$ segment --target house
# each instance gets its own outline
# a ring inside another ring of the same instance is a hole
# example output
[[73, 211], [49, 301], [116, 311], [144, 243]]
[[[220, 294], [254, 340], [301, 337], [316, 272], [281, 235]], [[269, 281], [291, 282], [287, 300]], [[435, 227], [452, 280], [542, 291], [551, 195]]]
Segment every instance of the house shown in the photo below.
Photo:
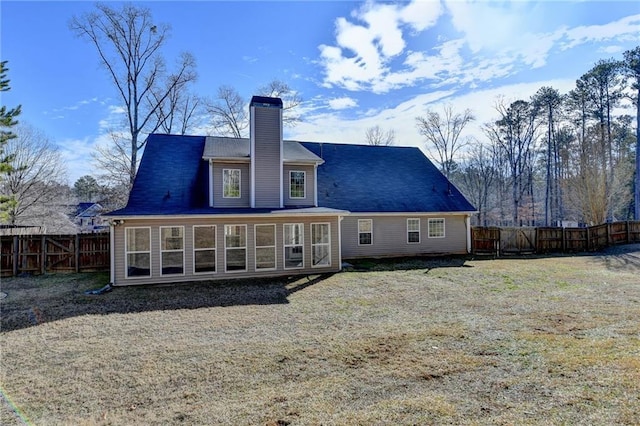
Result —
[[73, 218], [79, 232], [84, 233], [103, 232], [108, 230], [109, 228], [108, 224], [104, 221], [101, 216], [105, 209], [101, 204], [94, 202], [81, 202], [76, 205]]
[[108, 214], [112, 241], [111, 284], [119, 285], [204, 280], [223, 278], [326, 273], [340, 271], [343, 259], [387, 256], [466, 253], [470, 250], [470, 216], [476, 210], [417, 148], [372, 146], [290, 141], [282, 139], [282, 102], [279, 98], [256, 97], [250, 102], [250, 137], [246, 139], [152, 134], [148, 137], [144, 154], [126, 207]]

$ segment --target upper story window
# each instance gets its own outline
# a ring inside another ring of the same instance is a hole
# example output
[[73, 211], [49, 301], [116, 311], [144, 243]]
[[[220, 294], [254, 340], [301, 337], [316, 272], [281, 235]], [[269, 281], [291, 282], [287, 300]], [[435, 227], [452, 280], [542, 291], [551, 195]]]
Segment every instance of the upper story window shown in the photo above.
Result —
[[295, 199], [300, 199], [305, 198], [305, 184], [306, 172], [302, 171], [290, 171], [290, 198]]
[[358, 245], [373, 245], [373, 234], [372, 219], [358, 219]]
[[241, 169], [223, 169], [223, 198], [241, 198]]
[[445, 238], [445, 218], [434, 218], [432, 219], [428, 219], [428, 238]]

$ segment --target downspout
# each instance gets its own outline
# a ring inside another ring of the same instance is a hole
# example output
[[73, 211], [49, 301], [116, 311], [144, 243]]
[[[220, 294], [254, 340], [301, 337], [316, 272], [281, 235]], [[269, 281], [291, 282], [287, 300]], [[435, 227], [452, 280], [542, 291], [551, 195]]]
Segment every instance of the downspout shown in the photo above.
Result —
[[110, 229], [110, 285], [114, 285], [115, 281], [115, 234], [114, 236], [115, 231], [115, 227], [113, 221], [109, 221]]
[[338, 219], [338, 246], [339, 266], [339, 271], [342, 271], [342, 263], [343, 265], [342, 258], [342, 241], [341, 230], [342, 222], [344, 218], [344, 216], [339, 216]]
[[466, 235], [467, 254], [471, 254], [471, 230], [470, 219], [470, 215], [466, 215], [465, 217]]

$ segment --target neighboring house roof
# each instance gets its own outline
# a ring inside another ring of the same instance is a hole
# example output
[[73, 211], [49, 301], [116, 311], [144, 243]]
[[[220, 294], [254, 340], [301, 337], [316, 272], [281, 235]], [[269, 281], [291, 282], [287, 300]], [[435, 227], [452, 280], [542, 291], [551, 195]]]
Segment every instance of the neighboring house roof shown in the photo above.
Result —
[[[464, 197], [437, 169], [418, 148], [285, 141], [285, 146], [295, 147], [290, 152], [304, 153], [306, 159], [316, 158], [325, 163], [318, 167], [318, 203], [320, 207], [357, 212], [471, 212], [476, 210]], [[275, 209], [225, 209], [208, 207], [209, 185], [207, 157], [217, 149], [209, 145], [220, 140], [224, 146], [219, 152], [230, 153], [233, 147], [226, 146], [234, 141], [242, 143], [247, 139], [217, 138], [153, 134], [148, 137], [143, 157], [126, 207], [108, 214], [110, 216], [151, 215], [226, 214], [271, 213]]]
[[319, 143], [303, 142], [303, 146], [322, 158], [326, 161], [318, 170], [318, 204], [325, 207], [338, 208], [354, 212], [472, 212], [476, 210], [459, 191], [431, 162], [417, 147], [377, 146], [328, 143]]
[[[207, 137], [205, 143], [204, 151], [202, 157], [206, 159], [240, 159], [249, 160], [250, 152], [250, 140], [246, 138], [214, 137]], [[286, 162], [304, 162], [321, 164], [324, 161], [319, 157], [302, 146], [301, 142], [285, 140], [283, 143], [283, 160]]]
[[103, 210], [103, 206], [98, 203], [90, 202], [81, 202], [76, 205], [75, 212], [75, 217], [93, 217], [101, 214]]

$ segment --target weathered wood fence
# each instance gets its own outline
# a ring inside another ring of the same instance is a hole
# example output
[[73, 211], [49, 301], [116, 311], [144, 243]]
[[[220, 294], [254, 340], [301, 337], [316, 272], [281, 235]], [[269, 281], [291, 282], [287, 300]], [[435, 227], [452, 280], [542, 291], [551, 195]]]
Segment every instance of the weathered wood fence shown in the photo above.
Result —
[[108, 233], [98, 233], [96, 234], [53, 235], [26, 235], [0, 236], [0, 276], [5, 277], [18, 275], [23, 273], [42, 274], [49, 272], [73, 272], [110, 270], [110, 238]]
[[498, 255], [541, 253], [562, 252], [581, 252], [596, 251], [611, 246], [619, 244], [640, 243], [640, 221], [627, 221], [608, 223], [590, 227], [574, 228], [550, 227], [472, 227], [472, 254], [483, 255]]

